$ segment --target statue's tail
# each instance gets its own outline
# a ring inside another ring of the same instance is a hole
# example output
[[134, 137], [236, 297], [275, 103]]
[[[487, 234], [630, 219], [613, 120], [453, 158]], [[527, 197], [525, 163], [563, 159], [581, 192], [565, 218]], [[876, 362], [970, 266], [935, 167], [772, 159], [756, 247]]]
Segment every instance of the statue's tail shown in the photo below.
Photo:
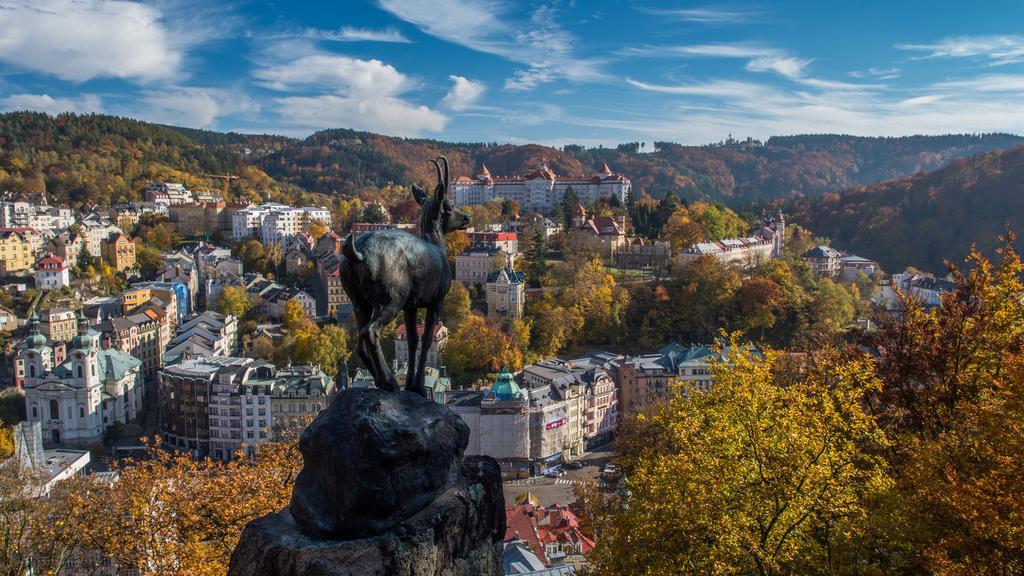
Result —
[[352, 262], [361, 262], [363, 259], [363, 255], [359, 253], [355, 246], [355, 235], [350, 233], [345, 239], [342, 245], [342, 253], [346, 258]]

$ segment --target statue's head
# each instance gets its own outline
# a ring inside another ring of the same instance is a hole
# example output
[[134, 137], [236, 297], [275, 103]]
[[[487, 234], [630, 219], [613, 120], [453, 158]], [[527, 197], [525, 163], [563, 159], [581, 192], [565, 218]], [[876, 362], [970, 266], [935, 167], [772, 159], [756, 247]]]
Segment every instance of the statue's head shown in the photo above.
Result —
[[445, 233], [467, 229], [470, 223], [470, 215], [456, 207], [449, 193], [449, 165], [446, 157], [442, 156], [431, 161], [435, 166], [438, 182], [433, 195], [429, 195], [423, 188], [413, 185], [412, 189], [415, 200], [423, 207], [423, 214], [421, 218], [421, 227], [433, 226], [435, 221], [439, 223], [441, 230]]

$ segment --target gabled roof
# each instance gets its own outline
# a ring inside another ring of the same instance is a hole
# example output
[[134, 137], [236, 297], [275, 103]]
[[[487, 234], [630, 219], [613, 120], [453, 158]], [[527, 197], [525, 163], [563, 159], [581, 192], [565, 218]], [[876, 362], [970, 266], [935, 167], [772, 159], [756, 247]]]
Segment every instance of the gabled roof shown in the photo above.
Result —
[[842, 257], [842, 253], [828, 246], [817, 246], [803, 253], [800, 258], [823, 259], [837, 259]]

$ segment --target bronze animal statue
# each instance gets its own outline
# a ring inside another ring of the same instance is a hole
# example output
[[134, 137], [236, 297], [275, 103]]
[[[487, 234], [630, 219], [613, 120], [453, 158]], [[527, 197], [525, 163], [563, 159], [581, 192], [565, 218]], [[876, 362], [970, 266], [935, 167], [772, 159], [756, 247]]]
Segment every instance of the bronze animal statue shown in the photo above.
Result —
[[[407, 332], [409, 356], [405, 389], [425, 395], [425, 369], [428, 352], [444, 299], [451, 286], [451, 271], [447, 255], [445, 233], [466, 229], [471, 221], [469, 215], [457, 209], [449, 195], [449, 168], [447, 159], [443, 156], [431, 161], [436, 168], [438, 183], [432, 196], [418, 186], [413, 186], [414, 199], [422, 206], [419, 238], [401, 230], [388, 229], [365, 234], [356, 239], [351, 233], [342, 245], [343, 259], [339, 270], [343, 286], [352, 302], [359, 333], [356, 351], [370, 370], [377, 387], [398, 392], [399, 386], [386, 361], [380, 342], [380, 331], [393, 320], [399, 312], [403, 312]], [[419, 334], [417, 330], [417, 309], [426, 308], [424, 336], [426, 343], [418, 358]]]

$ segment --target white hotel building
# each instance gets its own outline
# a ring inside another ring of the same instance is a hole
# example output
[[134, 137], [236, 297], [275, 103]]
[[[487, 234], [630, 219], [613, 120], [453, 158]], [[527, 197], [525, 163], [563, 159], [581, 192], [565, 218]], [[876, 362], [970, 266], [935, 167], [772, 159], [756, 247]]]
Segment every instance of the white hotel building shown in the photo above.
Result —
[[331, 227], [331, 212], [325, 208], [307, 207], [298, 208], [276, 203], [267, 203], [240, 210], [233, 215], [232, 222], [233, 239], [238, 241], [253, 237], [266, 244], [277, 244], [287, 249], [287, 242], [302, 231], [304, 226], [312, 222], [319, 222]]
[[615, 196], [623, 206], [631, 193], [631, 181], [624, 176], [613, 173], [607, 165], [603, 165], [601, 171], [590, 177], [566, 177], [555, 174], [545, 163], [540, 169], [521, 177], [492, 177], [486, 166], [482, 166], [480, 173], [475, 177], [461, 176], [453, 184], [456, 205], [461, 206], [484, 203], [495, 199], [502, 200], [507, 199], [518, 202], [521, 210], [548, 212], [560, 204], [567, 189], [571, 187], [583, 203], [588, 204]]

